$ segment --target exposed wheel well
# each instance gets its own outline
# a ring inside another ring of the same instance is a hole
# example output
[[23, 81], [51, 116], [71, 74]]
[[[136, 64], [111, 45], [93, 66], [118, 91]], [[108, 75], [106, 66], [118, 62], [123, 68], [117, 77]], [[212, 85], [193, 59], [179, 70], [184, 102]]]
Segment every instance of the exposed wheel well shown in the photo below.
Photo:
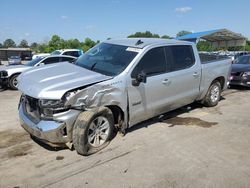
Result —
[[15, 73], [11, 75], [8, 79], [10, 80], [13, 76], [20, 75], [22, 73]]
[[115, 124], [119, 126], [118, 127], [122, 126], [122, 124], [124, 121], [124, 113], [120, 107], [119, 106], [111, 105], [109, 106], [105, 106], [111, 110], [113, 115]]
[[225, 84], [225, 78], [223, 77], [218, 77], [215, 79], [214, 80], [212, 83], [216, 82], [214, 81], [219, 81], [221, 85], [221, 89], [223, 89]]

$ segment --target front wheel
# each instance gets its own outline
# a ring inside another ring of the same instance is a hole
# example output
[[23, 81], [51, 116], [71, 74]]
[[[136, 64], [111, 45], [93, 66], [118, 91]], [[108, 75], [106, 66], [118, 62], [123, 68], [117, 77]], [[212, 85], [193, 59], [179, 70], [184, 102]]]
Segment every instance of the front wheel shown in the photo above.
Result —
[[20, 75], [18, 74], [14, 75], [9, 79], [9, 85], [11, 89], [16, 90], [17, 90], [18, 84], [17, 77]]
[[219, 81], [214, 81], [216, 82], [213, 82], [209, 88], [204, 100], [204, 105], [208, 107], [212, 107], [217, 105], [220, 99], [221, 95], [221, 85]]
[[105, 107], [102, 107], [96, 110], [82, 112], [79, 116], [74, 126], [73, 133], [73, 143], [74, 147], [79, 154], [84, 155], [90, 155], [99, 151], [108, 145], [110, 141], [112, 138], [114, 131], [114, 120], [113, 115], [111, 110]]

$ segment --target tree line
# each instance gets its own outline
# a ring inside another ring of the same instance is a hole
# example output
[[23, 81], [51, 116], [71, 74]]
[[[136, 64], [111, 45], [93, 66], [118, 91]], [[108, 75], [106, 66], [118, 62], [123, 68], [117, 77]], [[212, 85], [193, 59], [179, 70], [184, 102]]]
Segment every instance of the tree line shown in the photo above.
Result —
[[[14, 40], [10, 39], [6, 39], [3, 43], [0, 43], [0, 48], [20, 47], [21, 48], [30, 48], [34, 51], [40, 53], [49, 53], [55, 50], [60, 49], [69, 49], [67, 48], [81, 49], [85, 52], [100, 42], [99, 40], [95, 41], [89, 38], [85, 38], [85, 40], [81, 42], [77, 39], [72, 39], [66, 40], [57, 35], [53, 35], [50, 40], [46, 43], [40, 43], [34, 42], [29, 45], [26, 39], [21, 40], [19, 44], [17, 45]], [[221, 49], [217, 49], [212, 47], [209, 42], [204, 41], [200, 41], [199, 43], [198, 41], [197, 47], [199, 51], [206, 51], [227, 50], [245, 50], [250, 51], [250, 41], [247, 41], [247, 43], [245, 47], [232, 47]], [[147, 31], [143, 32], [137, 32], [128, 36], [128, 38], [137, 38], [141, 37], [146, 38], [156, 38], [171, 39], [175, 38], [168, 35], [164, 35], [160, 36], [159, 34], [151, 33], [150, 31]], [[176, 38], [193, 32], [183, 30], [177, 33]], [[110, 38], [106, 39], [109, 40]]]
[[77, 39], [72, 39], [66, 40], [57, 35], [53, 35], [49, 41], [50, 42], [44, 43], [40, 43], [34, 42], [29, 45], [27, 41], [27, 40], [24, 39], [20, 41], [20, 42], [17, 46], [13, 39], [7, 39], [2, 43], [0, 43], [0, 48], [9, 48], [14, 47], [27, 48], [31, 48], [33, 51], [41, 53], [50, 53], [55, 50], [60, 49], [67, 49], [71, 48], [78, 49], [83, 49], [83, 51], [86, 51], [94, 46], [101, 41], [93, 41], [92, 39], [88, 38], [87, 38], [82, 42], [81, 42]]

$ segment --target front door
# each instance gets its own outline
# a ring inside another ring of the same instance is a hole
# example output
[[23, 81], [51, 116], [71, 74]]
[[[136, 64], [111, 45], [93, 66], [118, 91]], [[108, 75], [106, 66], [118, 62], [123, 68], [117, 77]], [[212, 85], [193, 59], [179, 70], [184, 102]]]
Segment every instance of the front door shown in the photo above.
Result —
[[[167, 101], [166, 91], [168, 83], [165, 79], [168, 70], [168, 66], [166, 62], [166, 58], [165, 51], [164, 47], [158, 47], [150, 50], [144, 55], [132, 72], [131, 76], [131, 80], [129, 84], [128, 90], [129, 102], [130, 124], [131, 126], [141, 121], [145, 120], [154, 116], [156, 109]], [[132, 86], [132, 79], [136, 79], [136, 76], [141, 73], [146, 74], [146, 83], [141, 82], [139, 86]]]

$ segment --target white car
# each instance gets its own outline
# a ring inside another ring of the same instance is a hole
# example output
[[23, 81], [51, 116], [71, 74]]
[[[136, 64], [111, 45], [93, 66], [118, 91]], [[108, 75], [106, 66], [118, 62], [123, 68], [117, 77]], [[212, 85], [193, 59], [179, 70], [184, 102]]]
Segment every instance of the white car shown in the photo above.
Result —
[[42, 53], [40, 54], [36, 54], [32, 56], [32, 59], [41, 58], [42, 58], [46, 57], [50, 55], [50, 53]]
[[82, 55], [83, 53], [83, 51], [79, 49], [63, 49], [61, 50], [56, 50], [51, 53], [51, 55], [67, 55], [75, 57], [78, 57]]
[[63, 49], [61, 50], [56, 50], [54, 51], [50, 54], [51, 53], [46, 53], [36, 54], [32, 56], [32, 59], [43, 57], [46, 57], [50, 55], [65, 55], [76, 57], [78, 57], [82, 55], [83, 53], [83, 51], [79, 49]]
[[54, 56], [43, 57], [39, 57], [30, 61], [29, 62], [25, 64], [15, 65], [1, 66], [0, 69], [0, 85], [3, 86], [9, 86], [11, 89], [16, 90], [18, 85], [17, 78], [21, 73], [34, 67], [38, 67], [44, 65], [46, 65], [54, 63], [65, 62], [69, 62], [71, 63], [75, 61], [76, 59], [75, 57], [62, 55], [52, 55]]

